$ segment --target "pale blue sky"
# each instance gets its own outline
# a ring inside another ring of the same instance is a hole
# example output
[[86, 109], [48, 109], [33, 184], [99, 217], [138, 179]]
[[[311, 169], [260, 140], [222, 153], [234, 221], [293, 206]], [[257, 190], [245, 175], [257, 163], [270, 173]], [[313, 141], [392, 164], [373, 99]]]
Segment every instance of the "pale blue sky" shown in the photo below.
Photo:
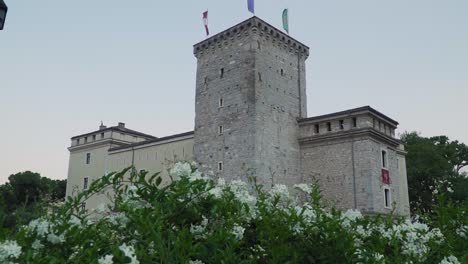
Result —
[[[204, 31], [201, 18], [202, 12], [208, 8], [210, 15], [210, 31], [216, 33], [249, 17], [245, 0], [228, 1], [212, 0], [184, 1], [161, 1], [83, 0], [79, 1], [45, 0], [38, 1], [6, 0], [9, 10], [5, 30], [0, 33], [0, 182], [5, 181], [10, 174], [31, 169], [51, 178], [67, 178], [69, 137], [97, 129], [101, 119], [108, 125], [114, 125], [119, 121], [127, 122], [127, 127], [160, 136], [193, 130], [196, 61], [192, 54], [192, 45], [204, 39]], [[307, 66], [308, 108], [309, 117], [366, 105], [370, 105], [400, 122], [400, 132], [407, 130], [421, 131], [424, 136], [444, 134], [468, 143], [467, 103], [468, 99], [468, 1], [464, 0], [312, 0], [292, 1], [256, 0], [256, 15], [277, 27], [281, 27], [281, 11], [288, 6], [290, 10], [291, 35], [311, 48]]]

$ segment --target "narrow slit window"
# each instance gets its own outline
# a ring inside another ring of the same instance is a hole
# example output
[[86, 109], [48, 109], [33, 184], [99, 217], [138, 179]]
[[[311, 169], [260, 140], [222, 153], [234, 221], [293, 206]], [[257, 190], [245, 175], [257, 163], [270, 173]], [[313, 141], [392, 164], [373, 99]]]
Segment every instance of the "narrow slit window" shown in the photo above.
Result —
[[84, 177], [83, 180], [83, 188], [84, 190], [88, 189], [89, 177]]
[[357, 127], [357, 118], [355, 117], [353, 117], [353, 127]]
[[219, 172], [223, 171], [223, 162], [218, 162], [218, 171], [221, 171]]
[[319, 124], [315, 124], [315, 133], [318, 134], [320, 133], [320, 128]]
[[340, 120], [339, 122], [340, 126], [340, 129], [343, 130], [344, 128], [344, 120]]
[[327, 122], [327, 129], [330, 133], [332, 131], [331, 122]]
[[383, 168], [387, 168], [387, 152], [384, 150], [382, 150], [381, 154], [382, 158], [381, 156], [382, 160], [382, 166]]
[[223, 78], [224, 76], [224, 72], [225, 72], [224, 68], [221, 68], [220, 71], [220, 78]]
[[219, 107], [224, 107], [224, 101], [222, 97], [220, 97], [219, 100]]
[[87, 153], [86, 156], [86, 164], [90, 164], [91, 158], [91, 153]]
[[391, 196], [390, 189], [388, 188], [384, 188], [384, 204], [386, 208], [391, 208]]
[[224, 131], [224, 128], [221, 124], [219, 127], [218, 125], [218, 133], [219, 135], [223, 135]]
[[284, 70], [282, 69], [280, 70], [281, 76], [284, 76]]
[[82, 202], [80, 206], [80, 208], [81, 212], [85, 212], [86, 208], [86, 202]]

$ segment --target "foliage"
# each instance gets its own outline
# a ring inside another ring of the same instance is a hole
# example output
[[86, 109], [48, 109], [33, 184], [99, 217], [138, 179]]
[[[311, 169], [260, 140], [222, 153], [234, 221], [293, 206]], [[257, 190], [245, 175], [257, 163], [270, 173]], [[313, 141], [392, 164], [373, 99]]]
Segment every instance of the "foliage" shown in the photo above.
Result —
[[462, 169], [468, 165], [468, 147], [464, 144], [457, 141], [450, 141], [448, 137], [442, 136], [427, 138], [419, 136], [416, 132], [412, 132], [403, 134], [402, 140], [408, 153], [406, 157], [410, 201], [410, 205], [413, 211], [419, 210], [425, 212], [431, 212], [435, 203], [437, 194], [444, 193], [446, 200], [455, 203], [462, 203], [468, 201], [468, 179]]
[[[411, 220], [394, 216], [363, 216], [359, 211], [349, 210], [345, 212], [323, 209], [320, 205], [320, 194], [317, 186], [297, 185], [293, 194], [283, 185], [276, 185], [267, 192], [253, 180], [250, 184], [240, 181], [224, 182], [221, 178], [217, 181], [205, 177], [188, 163], [177, 163], [170, 173], [172, 180], [166, 187], [161, 185], [162, 180], [157, 174], [150, 177], [144, 172], [138, 174], [132, 169], [107, 175], [92, 183], [88, 190], [68, 200], [56, 213], [35, 220], [25, 226], [15, 235], [0, 243], [0, 261], [10, 261], [22, 263], [238, 263], [467, 263], [468, 255], [466, 251], [468, 228], [467, 206], [435, 207], [436, 217], [415, 219]], [[80, 211], [80, 204], [92, 197], [105, 193], [113, 201], [88, 212]]]
[[62, 200], [65, 198], [66, 180], [52, 180], [30, 171], [26, 171], [9, 176], [9, 181], [0, 186], [0, 221], [3, 231], [14, 231], [17, 226], [26, 224], [33, 219], [38, 217], [43, 214], [46, 208], [45, 204]]

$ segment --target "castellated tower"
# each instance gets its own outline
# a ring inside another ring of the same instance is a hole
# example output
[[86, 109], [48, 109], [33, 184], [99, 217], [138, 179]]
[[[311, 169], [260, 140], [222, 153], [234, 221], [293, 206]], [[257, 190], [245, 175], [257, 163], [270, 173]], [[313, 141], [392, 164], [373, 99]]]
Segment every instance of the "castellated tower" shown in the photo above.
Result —
[[290, 185], [301, 182], [301, 173], [298, 120], [307, 117], [306, 101], [305, 62], [309, 54], [308, 47], [295, 40], [257, 17], [253, 17], [233, 27], [194, 45], [194, 54], [197, 59], [194, 154], [196, 161], [200, 163], [204, 171], [213, 173], [228, 180], [243, 179], [256, 175], [258, 182], [269, 188], [272, 184], [281, 183]]

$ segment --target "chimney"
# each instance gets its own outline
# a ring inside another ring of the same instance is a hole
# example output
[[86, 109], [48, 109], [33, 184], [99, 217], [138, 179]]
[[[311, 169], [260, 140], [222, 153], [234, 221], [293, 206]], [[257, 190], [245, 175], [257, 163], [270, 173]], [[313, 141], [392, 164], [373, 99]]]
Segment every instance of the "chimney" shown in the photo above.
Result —
[[107, 128], [107, 126], [103, 125], [103, 123], [101, 120], [101, 125], [99, 126], [99, 130], [102, 130]]
[[119, 122], [118, 125], [119, 128], [125, 128], [125, 123], [121, 122]]

